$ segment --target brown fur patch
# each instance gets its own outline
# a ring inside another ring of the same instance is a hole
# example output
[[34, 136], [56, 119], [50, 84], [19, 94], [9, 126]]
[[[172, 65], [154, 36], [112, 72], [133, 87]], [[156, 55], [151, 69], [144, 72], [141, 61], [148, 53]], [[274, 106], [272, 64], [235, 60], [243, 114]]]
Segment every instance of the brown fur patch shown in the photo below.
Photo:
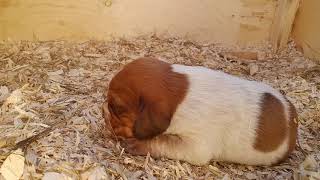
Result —
[[172, 116], [175, 112], [177, 107], [182, 101], [187, 93], [188, 85], [188, 81], [186, 76], [172, 71], [171, 64], [152, 58], [140, 58], [124, 66], [122, 70], [114, 76], [109, 85], [109, 89], [107, 94], [108, 108], [110, 115], [109, 119], [112, 127], [114, 130], [116, 135], [131, 138], [145, 139], [153, 137], [164, 132], [169, 126]]
[[286, 99], [289, 104], [289, 146], [288, 150], [284, 156], [277, 162], [279, 163], [283, 161], [288, 158], [291, 153], [295, 148], [296, 146], [296, 142], [298, 130], [298, 115], [294, 106], [290, 101]]
[[271, 93], [266, 93], [263, 95], [261, 111], [259, 118], [257, 133], [256, 140], [255, 138], [254, 148], [262, 152], [270, 152], [275, 150], [282, 144], [285, 139], [288, 132], [287, 122], [285, 113], [283, 105], [280, 100], [274, 97]]
[[290, 106], [289, 111], [290, 111], [289, 124], [289, 145], [288, 154], [289, 154], [295, 149], [297, 136], [298, 130], [298, 115], [295, 108], [293, 104], [288, 100], [289, 106]]

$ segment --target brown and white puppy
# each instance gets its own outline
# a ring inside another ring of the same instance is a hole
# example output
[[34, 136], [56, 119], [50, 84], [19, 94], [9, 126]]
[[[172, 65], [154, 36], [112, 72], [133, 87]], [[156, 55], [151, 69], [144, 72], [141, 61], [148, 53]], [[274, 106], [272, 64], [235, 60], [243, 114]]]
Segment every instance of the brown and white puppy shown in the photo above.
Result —
[[152, 157], [164, 157], [186, 161], [190, 163], [199, 165], [207, 163], [211, 160], [231, 162], [252, 165], [270, 165], [278, 163], [285, 159], [292, 152], [295, 147], [297, 132], [297, 114], [294, 106], [281, 93], [269, 86], [259, 82], [246, 80], [221, 72], [198, 66], [188, 66], [176, 64], [171, 64], [152, 58], [140, 58], [129, 63], [111, 79], [107, 93], [107, 99], [103, 106], [105, 121], [110, 124], [116, 135], [125, 139], [122, 143], [126, 151], [134, 155], [146, 155], [149, 151]]

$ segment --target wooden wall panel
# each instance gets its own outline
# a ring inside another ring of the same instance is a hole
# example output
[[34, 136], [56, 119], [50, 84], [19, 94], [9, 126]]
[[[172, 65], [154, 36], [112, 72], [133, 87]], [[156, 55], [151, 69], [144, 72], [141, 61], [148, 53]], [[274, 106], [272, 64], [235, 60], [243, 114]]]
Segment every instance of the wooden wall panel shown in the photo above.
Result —
[[297, 14], [296, 21], [295, 19], [293, 30], [293, 36], [297, 44], [305, 55], [311, 59], [316, 60], [320, 63], [320, 0], [304, 0], [301, 2], [301, 6]]
[[238, 44], [259, 43], [270, 40], [278, 0], [203, 0], [199, 1], [191, 0], [0, 0], [0, 39], [27, 40], [47, 40], [58, 39], [75, 40], [98, 39], [108, 39], [111, 35], [116, 36], [133, 36], [153, 32], [178, 36], [186, 36], [192, 39], [201, 41], [218, 42], [230, 44]]

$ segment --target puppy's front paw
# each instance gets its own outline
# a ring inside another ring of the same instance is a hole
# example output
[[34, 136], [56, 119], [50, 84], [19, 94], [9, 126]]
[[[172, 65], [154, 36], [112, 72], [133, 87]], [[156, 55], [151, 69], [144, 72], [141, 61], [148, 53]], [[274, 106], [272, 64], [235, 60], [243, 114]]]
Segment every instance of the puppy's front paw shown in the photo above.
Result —
[[124, 151], [133, 155], [147, 155], [147, 154], [150, 150], [149, 146], [147, 141], [139, 140], [138, 140], [134, 138], [128, 138], [130, 139], [126, 139], [121, 142], [120, 141], [120, 145], [126, 150]]

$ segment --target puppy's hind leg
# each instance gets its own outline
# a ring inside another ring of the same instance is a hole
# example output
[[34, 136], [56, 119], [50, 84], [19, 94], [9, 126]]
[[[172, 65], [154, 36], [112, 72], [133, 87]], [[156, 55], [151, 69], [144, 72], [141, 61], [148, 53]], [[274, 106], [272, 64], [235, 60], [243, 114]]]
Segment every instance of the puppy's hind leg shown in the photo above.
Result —
[[151, 157], [156, 158], [165, 157], [171, 159], [181, 160], [186, 161], [193, 164], [200, 165], [204, 164], [210, 161], [210, 156], [209, 152], [204, 152], [197, 142], [191, 140], [187, 138], [185, 138], [175, 135], [166, 134], [162, 134], [150, 139], [144, 140], [132, 139], [128, 139], [122, 142], [121, 146], [125, 148], [125, 151], [133, 155], [147, 155], [148, 151], [150, 153]]

